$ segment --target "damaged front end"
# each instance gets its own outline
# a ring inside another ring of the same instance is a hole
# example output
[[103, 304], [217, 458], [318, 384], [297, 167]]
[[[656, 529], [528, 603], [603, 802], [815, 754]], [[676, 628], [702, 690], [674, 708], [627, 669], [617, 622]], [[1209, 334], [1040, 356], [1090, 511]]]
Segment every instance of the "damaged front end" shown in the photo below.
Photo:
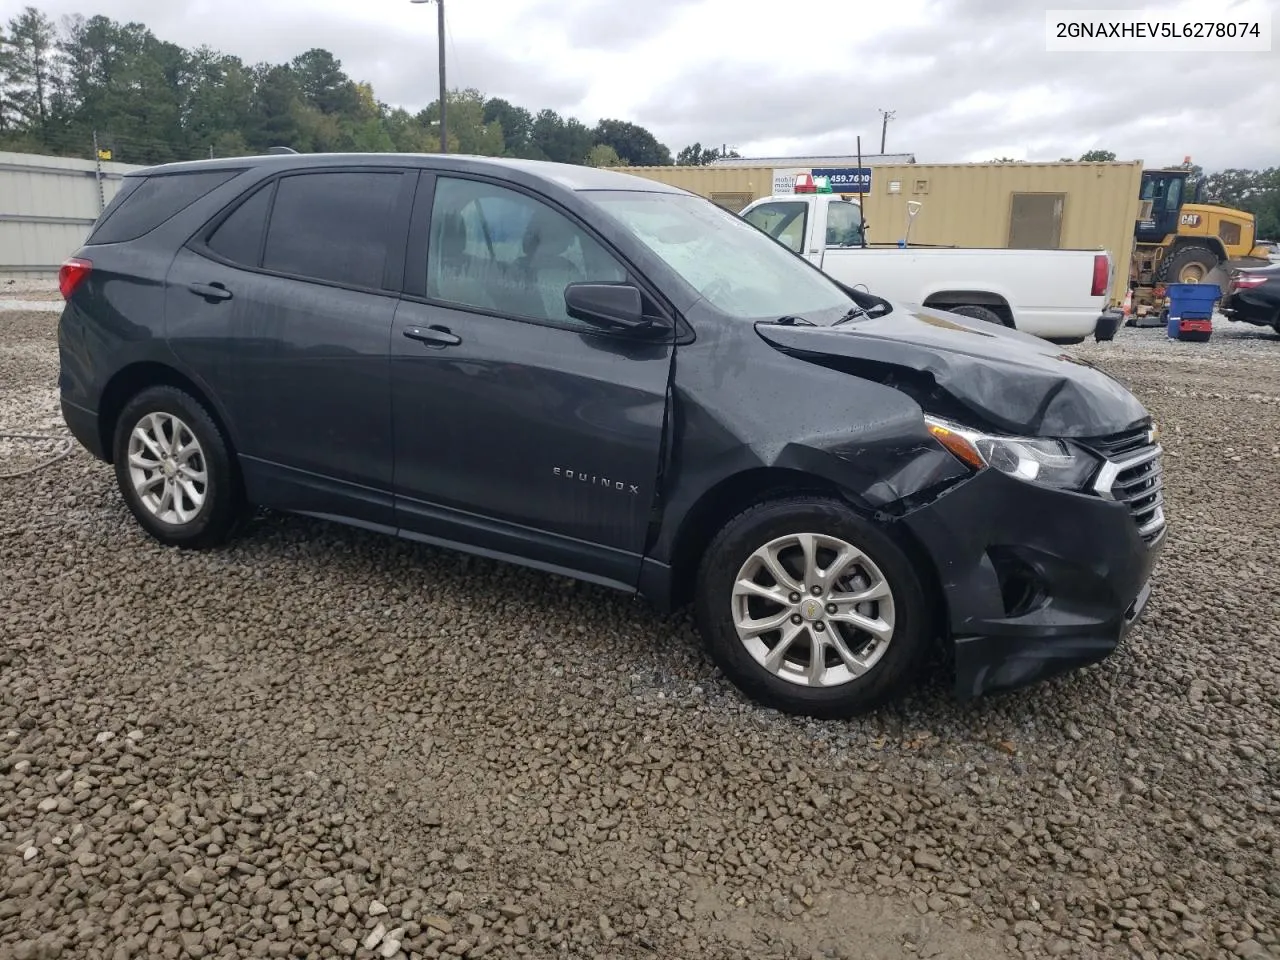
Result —
[[[970, 697], [1019, 687], [1107, 657], [1139, 618], [1150, 594], [1150, 575], [1165, 535], [1160, 451], [1147, 411], [1127, 389], [1107, 375], [1034, 338], [966, 323], [967, 318], [897, 310], [890, 316], [832, 328], [758, 324], [756, 333], [782, 353], [906, 393], [924, 410], [927, 432], [965, 475], [947, 479], [940, 464], [933, 465], [938, 483], [920, 484], [916, 475], [898, 489], [923, 493], [884, 504], [882, 518], [900, 524], [931, 557], [946, 610], [946, 629], [954, 655], [956, 694]], [[913, 469], [923, 469], [929, 458], [920, 458]]]

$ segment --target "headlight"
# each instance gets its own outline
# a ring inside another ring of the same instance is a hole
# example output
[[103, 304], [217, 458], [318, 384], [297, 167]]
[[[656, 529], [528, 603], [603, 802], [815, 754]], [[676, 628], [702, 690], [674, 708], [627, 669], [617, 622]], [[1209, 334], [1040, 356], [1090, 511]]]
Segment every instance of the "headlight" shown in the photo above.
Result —
[[1058, 489], [1083, 490], [1101, 462], [1092, 454], [1066, 441], [1054, 439], [1026, 438], [985, 434], [939, 418], [925, 417], [926, 423], [931, 434], [953, 455], [975, 469], [989, 467], [1016, 478]]

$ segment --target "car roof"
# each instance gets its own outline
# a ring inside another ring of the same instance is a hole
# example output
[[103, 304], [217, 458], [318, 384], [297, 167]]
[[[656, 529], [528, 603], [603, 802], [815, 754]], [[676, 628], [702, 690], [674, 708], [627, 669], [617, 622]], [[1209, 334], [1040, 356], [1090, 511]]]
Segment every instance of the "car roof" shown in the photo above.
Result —
[[325, 153], [303, 154], [289, 153], [212, 159], [163, 164], [129, 172], [131, 177], [232, 169], [258, 168], [303, 169], [353, 165], [430, 167], [437, 170], [496, 174], [515, 181], [540, 180], [573, 191], [618, 190], [684, 194], [689, 192], [661, 182], [612, 170], [573, 164], [525, 159], [456, 154], [382, 153]]

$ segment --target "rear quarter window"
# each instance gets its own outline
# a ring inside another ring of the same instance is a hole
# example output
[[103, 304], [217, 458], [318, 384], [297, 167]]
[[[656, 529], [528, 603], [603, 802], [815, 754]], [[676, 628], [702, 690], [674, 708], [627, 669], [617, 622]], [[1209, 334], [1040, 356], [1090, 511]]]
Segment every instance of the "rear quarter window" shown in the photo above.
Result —
[[86, 241], [93, 244], [117, 243], [137, 239], [159, 226], [217, 187], [238, 175], [242, 171], [233, 169], [179, 174], [160, 174], [147, 177], [131, 190], [122, 188]]

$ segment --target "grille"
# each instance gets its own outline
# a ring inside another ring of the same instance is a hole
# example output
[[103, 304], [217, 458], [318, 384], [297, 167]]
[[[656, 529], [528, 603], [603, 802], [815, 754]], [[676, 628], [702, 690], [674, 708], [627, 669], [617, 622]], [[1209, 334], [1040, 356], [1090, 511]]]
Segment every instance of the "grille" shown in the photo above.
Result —
[[1136, 429], [1105, 437], [1085, 441], [1087, 445], [1109, 459], [1125, 459], [1125, 455], [1130, 454], [1150, 446], [1150, 427], [1141, 427]]
[[1167, 524], [1164, 514], [1162, 448], [1153, 441], [1148, 427], [1090, 441], [1089, 445], [1107, 458], [1095, 482], [1095, 490], [1102, 497], [1126, 503], [1141, 536], [1149, 545], [1159, 539]]

